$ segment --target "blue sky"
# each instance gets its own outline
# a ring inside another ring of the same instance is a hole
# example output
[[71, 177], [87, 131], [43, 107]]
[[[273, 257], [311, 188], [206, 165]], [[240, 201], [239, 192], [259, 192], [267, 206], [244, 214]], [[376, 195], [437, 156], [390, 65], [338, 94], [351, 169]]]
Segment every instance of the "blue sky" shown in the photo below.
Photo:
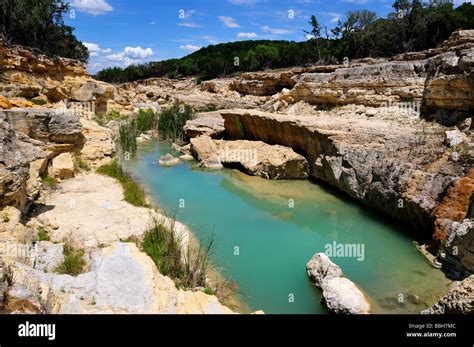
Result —
[[332, 28], [339, 18], [344, 19], [344, 14], [351, 10], [369, 9], [384, 17], [391, 9], [392, 0], [185, 0], [70, 0], [72, 13], [65, 17], [67, 23], [76, 28], [75, 35], [89, 47], [91, 55], [88, 70], [93, 73], [109, 66], [119, 66], [124, 67], [130, 64], [169, 59], [182, 57], [202, 47], [217, 43], [253, 39], [279, 39], [299, 41], [305, 40], [304, 29], [308, 29], [308, 21], [311, 14], [315, 14], [322, 24]]

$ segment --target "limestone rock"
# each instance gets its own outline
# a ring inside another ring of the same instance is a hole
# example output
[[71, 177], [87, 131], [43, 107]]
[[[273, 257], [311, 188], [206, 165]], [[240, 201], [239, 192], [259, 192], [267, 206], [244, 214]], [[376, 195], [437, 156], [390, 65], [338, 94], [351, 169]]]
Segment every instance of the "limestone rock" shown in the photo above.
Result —
[[0, 108], [3, 109], [8, 109], [12, 108], [12, 105], [10, 101], [5, 97], [1, 95], [0, 96]]
[[290, 148], [278, 145], [272, 146], [260, 141], [248, 141], [242, 140], [232, 141], [214, 140], [216, 145], [220, 162], [225, 166], [236, 167], [241, 167], [243, 171], [251, 175], [258, 176], [268, 179], [307, 179], [309, 170], [307, 160], [302, 156], [296, 153]]
[[48, 175], [52, 178], [57, 179], [61, 179], [61, 180], [70, 178], [74, 176], [74, 164], [71, 153], [63, 153], [53, 159], [51, 165], [48, 170]]
[[332, 262], [329, 258], [325, 253], [316, 253], [312, 258], [307, 264], [306, 267], [308, 275], [315, 285], [321, 288], [324, 280], [343, 276], [342, 275], [342, 271], [339, 266]]
[[200, 314], [217, 313], [233, 313], [229, 309], [221, 305], [214, 296], [209, 296], [203, 293], [188, 292], [177, 289], [171, 279], [160, 274], [152, 260], [145, 254], [139, 251], [135, 244], [115, 242], [108, 247], [101, 250], [93, 255], [91, 271], [75, 277], [44, 272], [19, 263], [11, 263], [13, 284], [10, 294], [12, 300], [26, 299], [39, 308], [36, 313], [44, 312], [50, 314], [165, 314], [188, 313]]
[[175, 166], [181, 163], [180, 159], [179, 159], [175, 157], [170, 154], [166, 154], [168, 155], [162, 156], [159, 159], [159, 165], [168, 167]]
[[447, 294], [436, 303], [433, 307], [422, 312], [422, 314], [472, 314], [474, 311], [474, 274], [461, 282], [454, 282]]
[[0, 111], [0, 115], [5, 121], [9, 123], [13, 130], [26, 135], [33, 139], [39, 140], [45, 142], [65, 143], [81, 145], [84, 140], [82, 132], [82, 126], [79, 120], [72, 111], [64, 110], [42, 109], [13, 109]]
[[370, 304], [363, 293], [354, 283], [343, 276], [340, 267], [333, 263], [325, 253], [316, 253], [307, 264], [306, 268], [308, 275], [314, 284], [322, 290], [322, 294], [321, 303], [326, 306], [331, 313], [340, 314], [368, 314], [371, 308]]
[[199, 136], [201, 137], [191, 139], [191, 152], [195, 158], [201, 162], [202, 167], [215, 170], [222, 169], [223, 166], [219, 158], [218, 150], [216, 145], [213, 141], [209, 136]]
[[28, 193], [27, 190], [27, 182], [29, 178], [30, 163], [46, 157], [46, 153], [42, 149], [41, 145], [33, 141], [26, 136], [17, 135], [10, 125], [9, 120], [0, 112], [0, 158], [2, 158], [0, 162], [0, 208], [9, 205], [17, 207], [21, 209], [26, 205]]
[[[146, 208], [135, 207], [125, 202], [122, 187], [112, 178], [94, 174], [88, 174], [60, 183], [59, 189], [51, 193], [45, 200], [45, 206], [37, 208], [38, 220], [44, 225], [56, 225], [49, 233], [52, 242], [64, 242], [69, 241], [79, 248], [88, 250], [109, 245], [118, 240], [125, 240], [131, 237], [141, 238], [155, 220], [159, 223], [163, 223], [169, 227], [173, 225], [176, 235], [180, 235], [183, 245], [187, 244], [189, 231], [185, 225], [153, 212]], [[54, 206], [53, 210], [46, 206]]]
[[362, 293], [353, 282], [343, 277], [334, 277], [324, 281], [322, 285], [323, 294], [322, 297], [322, 302], [326, 305], [330, 312], [337, 314], [368, 314], [370, 310], [370, 305]]
[[[367, 205], [413, 225], [419, 230], [429, 230], [424, 237], [431, 239], [433, 226], [432, 214], [454, 178], [463, 177], [470, 168], [468, 150], [460, 154], [463, 159], [456, 162], [449, 160], [443, 143], [445, 127], [433, 122], [427, 122], [418, 118], [407, 118], [403, 110], [395, 109], [387, 113], [381, 112], [370, 118], [358, 114], [351, 109], [346, 112], [337, 113], [330, 111], [307, 116], [287, 115], [242, 109], [219, 111], [225, 121], [226, 135], [231, 141], [244, 139], [280, 145], [291, 148], [298, 153], [304, 153], [309, 164], [310, 176], [327, 182]], [[401, 200], [405, 208], [398, 208]]]
[[466, 139], [462, 132], [456, 129], [457, 130], [446, 131], [445, 133], [446, 135], [445, 142], [448, 147], [454, 147], [466, 141]]
[[201, 116], [187, 122], [183, 129], [186, 137], [189, 139], [205, 135], [215, 139], [221, 137], [225, 130], [224, 125], [224, 121], [221, 117], [205, 116]]
[[81, 158], [87, 162], [92, 167], [96, 168], [108, 164], [112, 161], [112, 157], [115, 151], [115, 144], [113, 138], [113, 134], [111, 130], [100, 126], [93, 121], [82, 118], [80, 121], [82, 126], [82, 133], [85, 139], [85, 142], [80, 152]]

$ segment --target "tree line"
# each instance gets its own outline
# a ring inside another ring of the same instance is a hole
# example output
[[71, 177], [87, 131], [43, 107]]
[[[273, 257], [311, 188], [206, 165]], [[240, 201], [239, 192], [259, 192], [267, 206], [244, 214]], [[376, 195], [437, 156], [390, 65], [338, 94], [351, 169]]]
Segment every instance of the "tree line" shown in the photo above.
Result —
[[96, 74], [97, 79], [113, 83], [121, 83], [155, 77], [167, 77], [172, 78], [190, 76], [198, 76], [199, 81], [251, 71], [315, 64], [341, 63], [346, 59], [369, 57], [389, 57], [400, 53], [422, 50], [435, 47], [450, 36], [457, 29], [474, 29], [474, 6], [469, 2], [455, 8], [451, 0], [431, 0], [423, 4], [420, 0], [396, 0], [393, 5], [393, 11], [385, 18], [379, 18], [376, 13], [368, 10], [350, 11], [344, 21], [339, 21], [336, 27], [330, 30], [320, 25], [316, 16], [312, 16], [309, 23], [310, 29], [304, 32], [309, 39], [303, 42], [259, 40], [228, 43], [209, 46], [182, 58], [129, 66], [125, 68], [116, 67], [104, 69]]

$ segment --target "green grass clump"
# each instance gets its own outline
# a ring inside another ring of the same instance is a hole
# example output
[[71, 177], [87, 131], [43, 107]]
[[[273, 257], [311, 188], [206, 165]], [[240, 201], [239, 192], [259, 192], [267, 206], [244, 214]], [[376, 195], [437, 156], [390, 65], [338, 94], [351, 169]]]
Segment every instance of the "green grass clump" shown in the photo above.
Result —
[[46, 231], [45, 231], [44, 227], [40, 227], [38, 233], [38, 241], [50, 241], [50, 238]]
[[109, 164], [101, 167], [97, 169], [97, 173], [111, 177], [117, 179], [123, 188], [125, 200], [129, 203], [135, 206], [142, 207], [148, 207], [148, 206], [144, 189], [132, 179], [129, 175], [124, 172], [119, 163], [117, 159], [115, 159]]
[[159, 115], [158, 129], [161, 137], [167, 140], [177, 141], [183, 139], [183, 128], [187, 121], [193, 119], [194, 113], [192, 109], [189, 105], [181, 104], [176, 103], [174, 106], [167, 110], [161, 112], [160, 117]]
[[48, 175], [41, 177], [41, 179], [43, 184], [49, 187], [53, 187], [57, 186], [58, 182], [53, 178]]
[[186, 250], [182, 250], [180, 237], [175, 234], [174, 227], [174, 223], [168, 228], [164, 225], [155, 221], [151, 228], [146, 232], [141, 245], [142, 251], [149, 255], [154, 262], [161, 273], [174, 279], [177, 286], [187, 288], [206, 287], [206, 275], [211, 265], [210, 257], [214, 242], [214, 237], [211, 237], [204, 247], [203, 246], [193, 247], [189, 245]]
[[85, 262], [83, 258], [85, 251], [76, 249], [69, 244], [64, 244], [64, 259], [62, 263], [58, 265], [58, 266], [54, 271], [61, 274], [67, 274], [72, 276], [76, 276], [82, 273], [85, 266]]
[[34, 98], [30, 100], [32, 101], [31, 102], [36, 105], [41, 106], [45, 105], [46, 103], [47, 105], [47, 101], [46, 101], [42, 99]]
[[90, 171], [90, 167], [88, 163], [79, 155], [76, 155], [75, 158], [75, 163], [76, 167], [84, 171]]

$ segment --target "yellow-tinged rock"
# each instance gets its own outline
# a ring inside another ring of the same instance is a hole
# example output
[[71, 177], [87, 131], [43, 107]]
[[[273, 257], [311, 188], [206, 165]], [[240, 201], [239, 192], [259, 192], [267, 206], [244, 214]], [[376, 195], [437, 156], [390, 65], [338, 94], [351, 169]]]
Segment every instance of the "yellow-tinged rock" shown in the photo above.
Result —
[[12, 104], [11, 103], [8, 99], [3, 96], [0, 95], [0, 108], [4, 109], [8, 109], [12, 108]]
[[32, 108], [36, 106], [34, 103], [25, 99], [17, 98], [13, 98], [15, 99], [10, 99], [10, 101], [13, 107], [24, 108]]

